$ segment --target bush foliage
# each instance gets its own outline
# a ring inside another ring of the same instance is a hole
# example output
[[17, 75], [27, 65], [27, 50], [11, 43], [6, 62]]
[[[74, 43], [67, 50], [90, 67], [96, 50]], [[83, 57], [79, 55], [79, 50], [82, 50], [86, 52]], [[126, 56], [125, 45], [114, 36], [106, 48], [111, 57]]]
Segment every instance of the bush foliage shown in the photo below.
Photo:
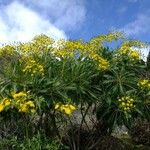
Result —
[[[147, 46], [145, 44], [136, 40], [126, 40], [121, 33], [116, 32], [98, 36], [87, 42], [80, 40], [60, 40], [56, 41], [44, 35], [37, 36], [31, 41], [27, 43], [20, 43], [12, 45], [6, 45], [0, 48], [0, 60], [1, 64], [0, 69], [0, 118], [2, 123], [0, 125], [3, 130], [9, 122], [10, 126], [15, 126], [19, 129], [13, 133], [17, 135], [21, 132], [20, 137], [31, 137], [40, 131], [49, 137], [53, 137], [57, 136], [61, 142], [62, 140], [64, 129], [73, 125], [74, 123], [74, 116], [80, 112], [79, 124], [79, 133], [84, 124], [89, 129], [86, 117], [92, 114], [95, 118], [93, 124], [97, 122], [105, 127], [105, 134], [107, 135], [111, 134], [116, 125], [125, 125], [129, 130], [132, 126], [132, 123], [137, 119], [150, 121], [150, 88], [149, 71], [147, 67], [149, 63], [149, 58], [147, 64], [142, 59], [141, 52], [136, 50]], [[120, 43], [117, 48], [113, 49], [108, 48], [104, 45], [108, 42], [118, 41]], [[10, 133], [4, 129], [3, 133], [1, 130], [1, 137], [8, 137]], [[70, 146], [73, 150], [77, 146], [72, 139], [70, 142]], [[22, 127], [19, 124], [20, 120], [24, 122]]]

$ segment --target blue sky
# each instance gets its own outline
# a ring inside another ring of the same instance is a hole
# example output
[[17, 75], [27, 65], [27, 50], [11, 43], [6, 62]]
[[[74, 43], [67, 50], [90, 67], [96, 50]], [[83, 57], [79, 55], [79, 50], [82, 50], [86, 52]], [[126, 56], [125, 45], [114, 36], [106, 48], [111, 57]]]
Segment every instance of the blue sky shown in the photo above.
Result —
[[150, 42], [150, 0], [92, 0], [92, 2], [88, 1], [86, 1], [85, 6], [87, 13], [86, 17], [82, 26], [77, 32], [71, 31], [73, 32], [69, 32], [69, 36], [73, 38], [75, 37], [80, 38], [88, 39], [94, 36], [102, 33], [106, 33], [110, 31], [117, 30], [124, 31], [127, 37], [131, 38], [135, 38], [146, 41], [146, 42]]
[[47, 35], [57, 39], [61, 38], [76, 39], [81, 39], [88, 40], [94, 36], [112, 31], [123, 31], [128, 38], [132, 38], [141, 40], [146, 42], [150, 42], [150, 0], [0, 0], [0, 42], [4, 43], [16, 41], [21, 41], [25, 42], [32, 39], [36, 35], [43, 33]]

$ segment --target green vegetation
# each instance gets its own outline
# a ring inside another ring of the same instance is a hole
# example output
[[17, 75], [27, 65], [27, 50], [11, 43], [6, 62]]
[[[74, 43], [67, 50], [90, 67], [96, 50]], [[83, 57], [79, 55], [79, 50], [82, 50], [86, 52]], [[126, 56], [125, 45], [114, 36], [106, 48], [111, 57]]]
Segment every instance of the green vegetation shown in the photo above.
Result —
[[[111, 137], [112, 133], [117, 126], [125, 126], [130, 133], [137, 120], [149, 123], [150, 119], [150, 85], [148, 65], [149, 63], [149, 57], [147, 63], [142, 60], [140, 52], [134, 49], [146, 47], [146, 44], [139, 41], [125, 39], [121, 33], [116, 32], [102, 35], [92, 38], [88, 43], [81, 40], [62, 40], [56, 41], [44, 35], [36, 36], [31, 42], [25, 43], [19, 43], [15, 45], [9, 45], [3, 46], [0, 50], [0, 122], [0, 149], [40, 149], [50, 150], [61, 149], [65, 149], [69, 148], [73, 150], [80, 149], [98, 149], [102, 141], [107, 144], [105, 137], [108, 137], [108, 146], [118, 141], [118, 147], [123, 142], [118, 139]], [[109, 49], [104, 46], [106, 42], [110, 42], [120, 40], [121, 45], [114, 49]], [[150, 143], [145, 143], [149, 145]]]

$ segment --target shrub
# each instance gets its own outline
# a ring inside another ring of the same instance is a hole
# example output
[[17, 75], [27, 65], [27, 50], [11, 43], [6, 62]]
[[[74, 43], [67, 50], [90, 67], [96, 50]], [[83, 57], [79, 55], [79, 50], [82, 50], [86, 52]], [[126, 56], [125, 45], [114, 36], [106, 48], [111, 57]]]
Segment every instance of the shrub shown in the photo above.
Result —
[[[40, 132], [44, 134], [48, 137], [55, 137], [62, 138], [62, 129], [73, 124], [74, 113], [80, 112], [79, 128], [81, 129], [84, 124], [88, 128], [86, 117], [90, 113], [96, 116], [97, 122], [102, 125], [106, 135], [110, 134], [116, 125], [124, 125], [129, 129], [131, 128], [132, 122], [138, 118], [150, 120], [149, 98], [150, 88], [149, 78], [145, 76], [141, 76], [141, 72], [146, 72], [146, 65], [142, 60], [139, 52], [134, 49], [135, 47], [142, 48], [146, 45], [140, 41], [132, 40], [123, 40], [121, 45], [117, 48], [111, 51], [111, 49], [105, 47], [104, 43], [122, 39], [122, 34], [117, 32], [104, 35], [97, 36], [86, 42], [82, 40], [62, 40], [56, 41], [44, 35], [37, 36], [31, 41], [27, 43], [20, 43], [16, 45], [7, 45], [1, 48], [0, 49], [0, 62], [2, 62], [0, 69], [0, 116], [4, 120], [6, 118], [11, 120], [13, 126], [10, 129], [15, 125], [16, 120], [14, 116], [22, 116], [21, 119], [24, 123], [26, 133], [21, 136], [31, 137], [36, 133]], [[30, 132], [31, 129], [34, 133]]]

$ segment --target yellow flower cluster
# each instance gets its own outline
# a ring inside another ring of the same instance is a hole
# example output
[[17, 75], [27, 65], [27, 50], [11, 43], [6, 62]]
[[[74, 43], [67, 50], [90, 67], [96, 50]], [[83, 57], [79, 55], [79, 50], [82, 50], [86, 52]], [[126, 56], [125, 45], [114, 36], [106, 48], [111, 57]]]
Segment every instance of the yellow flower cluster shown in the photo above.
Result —
[[135, 103], [134, 105], [135, 101], [132, 97], [128, 96], [123, 96], [125, 97], [120, 97], [122, 98], [118, 99], [119, 107], [121, 109], [125, 112], [130, 112], [134, 107], [135, 109]]
[[28, 112], [35, 113], [36, 111], [34, 102], [30, 100], [26, 101], [28, 102], [20, 103], [19, 106], [19, 112]]
[[24, 69], [23, 68], [23, 72], [28, 73], [32, 74], [30, 75], [33, 76], [34, 76], [38, 74], [38, 75], [41, 74], [39, 75], [44, 75], [44, 69], [43, 65], [42, 65], [38, 63], [33, 59], [31, 58], [32, 59], [28, 59], [28, 62], [27, 60], [26, 65]]
[[106, 59], [102, 58], [100, 58], [99, 61], [98, 68], [101, 70], [107, 70], [108, 69], [110, 64], [109, 63]]
[[58, 57], [67, 58], [65, 57], [70, 57], [74, 56], [74, 55], [76, 51], [77, 51], [81, 54], [79, 55], [84, 57], [88, 55], [92, 52], [94, 52], [95, 46], [90, 43], [86, 43], [81, 40], [73, 40], [75, 41], [71, 40], [73, 41], [69, 40], [68, 41], [62, 40], [60, 40], [56, 42], [56, 46], [54, 48], [54, 55]]
[[21, 112], [30, 112], [34, 113], [36, 111], [34, 102], [30, 100], [28, 100], [28, 93], [24, 92], [18, 92], [20, 93], [16, 93], [12, 94], [12, 98], [13, 97], [15, 101], [15, 105], [16, 105], [20, 113]]
[[135, 50], [128, 46], [125, 45], [123, 46], [119, 49], [119, 54], [122, 55], [128, 56], [131, 60], [139, 60], [140, 58], [140, 53], [136, 50]]
[[0, 112], [1, 112], [7, 107], [11, 105], [11, 100], [10, 99], [4, 98], [0, 103]]
[[96, 61], [98, 64], [98, 69], [103, 70], [107, 70], [108, 69], [110, 64], [109, 63], [108, 61], [97, 54], [93, 53], [90, 54], [92, 55], [90, 55], [92, 59]]
[[23, 97], [26, 97], [27, 95], [27, 93], [25, 92], [21, 92], [17, 93], [12, 93], [12, 97], [15, 99], [19, 99]]
[[54, 42], [55, 41], [51, 38], [50, 38], [47, 36], [43, 34], [40, 35], [36, 36], [35, 36], [33, 40], [34, 43], [38, 46], [48, 46], [53, 44]]
[[142, 42], [138, 40], [132, 40], [128, 41], [129, 40], [125, 41], [124, 41], [122, 45], [123, 46], [132, 47], [145, 48], [148, 46], [147, 44]]
[[74, 56], [76, 50], [80, 51], [80, 54], [84, 52], [87, 47], [87, 45], [81, 41], [70, 41], [60, 40], [56, 43], [57, 47], [56, 45], [54, 51], [55, 56], [64, 58], [65, 57], [70, 57]]
[[27, 42], [29, 43], [24, 43], [22, 44], [21, 42], [21, 44], [17, 46], [17, 51], [21, 54], [28, 54], [32, 53], [36, 51], [36, 47], [32, 44], [34, 43]]
[[[81, 57], [83, 54], [83, 57], [88, 56], [90, 56], [92, 59], [91, 55], [95, 54], [96, 56], [97, 52], [98, 51], [99, 51], [102, 46], [103, 48], [103, 42], [106, 41], [110, 42], [114, 40], [120, 39], [122, 36], [123, 35], [119, 32], [115, 32], [111, 33], [104, 35], [97, 36], [93, 38], [88, 42], [84, 42], [81, 40], [75, 40], [73, 41], [69, 40], [67, 41], [63, 40], [59, 40], [56, 45], [58, 46], [54, 48], [54, 54], [58, 57], [64, 57], [62, 58], [67, 57], [74, 56], [74, 53], [77, 49], [79, 52]], [[106, 64], [106, 60], [105, 63], [103, 64]], [[105, 66], [104, 68], [106, 68]]]
[[140, 53], [138, 51], [134, 50], [133, 49], [130, 53], [130, 57], [134, 60], [136, 60], [140, 58]]
[[0, 48], [0, 56], [5, 55], [13, 55], [16, 51], [16, 50], [15, 46], [11, 45], [7, 45], [5, 46]]
[[57, 103], [55, 105], [55, 109], [68, 115], [71, 115], [76, 109], [77, 108], [73, 105], [71, 104], [67, 104]]
[[43, 53], [43, 52], [48, 50], [49, 48], [50, 47], [51, 47], [54, 42], [54, 40], [53, 39], [48, 37], [45, 35], [38, 35], [40, 36], [35, 36], [33, 40], [30, 42], [25, 43], [21, 43], [17, 46], [17, 50], [20, 54], [24, 54], [29, 55], [33, 53], [39, 54]]
[[55, 51], [55, 56], [62, 58], [71, 57], [75, 54], [71, 51], [69, 50], [61, 49], [63, 50], [59, 50]]
[[142, 79], [144, 80], [139, 80], [137, 85], [141, 88], [143, 89], [147, 88], [145, 89], [150, 89], [150, 81], [146, 79]]
[[4, 98], [0, 103], [0, 112], [1, 112], [7, 108], [11, 106], [11, 108], [15, 108], [14, 107], [18, 109], [20, 113], [21, 112], [29, 112], [33, 113], [37, 111], [36, 110], [34, 102], [30, 100], [28, 100], [28, 93], [24, 92], [14, 93], [13, 91], [12, 94], [13, 99], [11, 100], [7, 98]]
[[110, 42], [114, 40], [117, 40], [123, 38], [123, 36], [121, 32], [113, 32], [106, 34], [97, 36], [91, 39], [90, 43], [95, 45], [99, 45], [101, 47], [103, 42], [106, 41]]

